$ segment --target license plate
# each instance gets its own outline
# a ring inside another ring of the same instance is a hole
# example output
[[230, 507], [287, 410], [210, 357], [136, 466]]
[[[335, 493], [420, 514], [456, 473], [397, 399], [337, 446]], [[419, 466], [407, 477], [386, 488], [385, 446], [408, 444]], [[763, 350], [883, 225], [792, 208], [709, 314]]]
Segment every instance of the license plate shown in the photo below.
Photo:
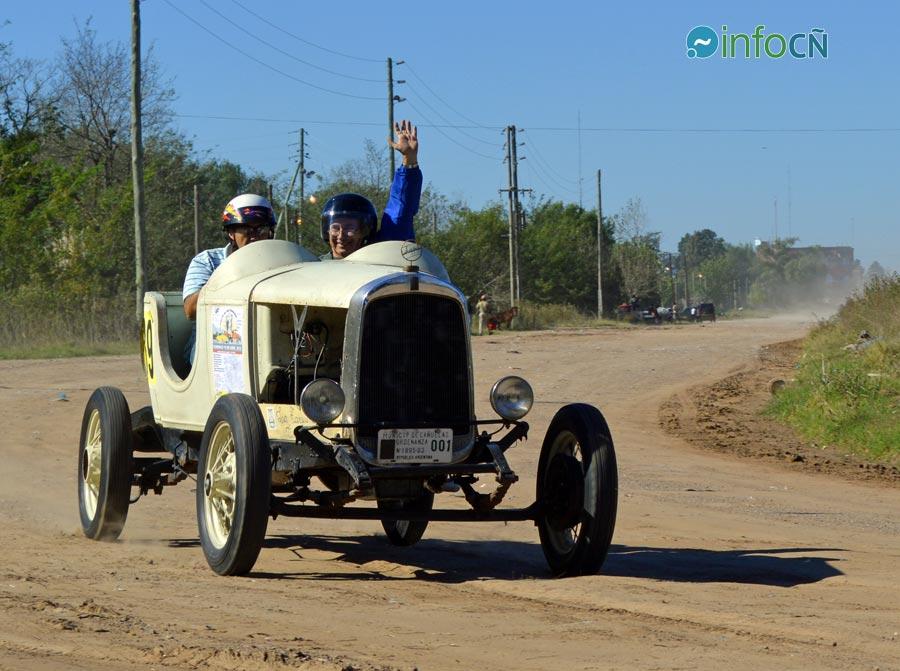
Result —
[[453, 429], [383, 429], [378, 431], [378, 453], [379, 463], [450, 463], [452, 459], [453, 447]]

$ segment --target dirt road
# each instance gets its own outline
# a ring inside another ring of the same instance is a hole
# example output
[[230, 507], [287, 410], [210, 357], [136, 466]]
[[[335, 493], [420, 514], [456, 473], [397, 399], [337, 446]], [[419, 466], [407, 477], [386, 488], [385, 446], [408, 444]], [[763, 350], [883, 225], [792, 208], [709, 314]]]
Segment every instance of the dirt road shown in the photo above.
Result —
[[586, 400], [605, 412], [615, 438], [620, 471], [619, 515], [612, 551], [601, 575], [567, 580], [549, 579], [534, 527], [529, 524], [432, 524], [414, 548], [389, 547], [377, 522], [280, 520], [270, 523], [268, 539], [252, 574], [245, 578], [218, 578], [207, 568], [197, 541], [192, 481], [141, 501], [131, 508], [122, 539], [112, 545], [85, 540], [78, 526], [75, 479], [78, 433], [85, 400], [97, 385], [121, 386], [133, 410], [149, 402], [137, 356], [31, 362], [0, 362], [0, 394], [4, 419], [0, 448], [0, 669], [475, 669], [900, 669], [900, 488], [792, 471], [789, 465], [736, 458], [691, 446], [658, 426], [658, 407], [673, 394], [704, 379], [713, 381], [755, 361], [759, 346], [800, 336], [809, 324], [788, 319], [729, 322], [677, 328], [512, 335], [474, 339], [478, 413], [487, 416], [489, 384], [511, 370], [532, 381], [538, 401], [530, 417], [532, 437], [507, 453], [522, 480], [506, 498], [512, 506], [531, 503], [539, 445], [553, 412], [563, 403]]

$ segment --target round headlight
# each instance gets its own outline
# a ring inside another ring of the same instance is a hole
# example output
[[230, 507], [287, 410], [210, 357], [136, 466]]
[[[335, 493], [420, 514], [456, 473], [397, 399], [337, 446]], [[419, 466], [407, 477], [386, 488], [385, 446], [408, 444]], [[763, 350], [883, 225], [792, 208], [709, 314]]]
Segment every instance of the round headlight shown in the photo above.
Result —
[[345, 396], [341, 387], [333, 380], [326, 378], [319, 378], [307, 384], [300, 395], [300, 405], [305, 415], [318, 424], [326, 424], [331, 422], [343, 412], [345, 403]]
[[492, 387], [490, 397], [492, 407], [504, 420], [519, 420], [529, 412], [534, 402], [533, 390], [527, 381], [517, 376], [508, 376], [500, 379]]

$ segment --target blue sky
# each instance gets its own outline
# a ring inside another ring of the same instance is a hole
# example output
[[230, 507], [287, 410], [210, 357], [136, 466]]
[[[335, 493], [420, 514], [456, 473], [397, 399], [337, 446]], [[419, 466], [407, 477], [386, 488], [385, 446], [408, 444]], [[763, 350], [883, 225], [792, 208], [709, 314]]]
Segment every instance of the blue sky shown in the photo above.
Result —
[[[515, 123], [520, 129], [520, 184], [557, 199], [579, 202], [590, 208], [596, 201], [595, 174], [602, 168], [604, 213], [615, 213], [630, 197], [641, 197], [649, 216], [649, 229], [663, 232], [663, 248], [672, 249], [684, 233], [708, 226], [733, 243], [774, 237], [776, 197], [779, 235], [800, 237], [800, 244], [852, 244], [865, 267], [876, 259], [888, 269], [900, 270], [900, 59], [892, 37], [875, 37], [874, 27], [899, 25], [900, 6], [890, 3], [631, 3], [561, 2], [536, 4], [472, 2], [422, 4], [281, 2], [262, 0], [170, 0], [219, 38], [214, 38], [162, 0], [142, 2], [143, 36], [177, 89], [176, 124], [201, 150], [271, 174], [293, 169], [298, 128], [309, 131], [309, 167], [320, 172], [361, 154], [365, 138], [383, 142], [386, 135], [385, 58], [407, 60], [395, 69], [396, 93], [409, 99], [396, 107], [396, 118], [410, 117], [420, 125], [420, 159], [426, 179], [441, 191], [477, 207], [496, 199], [506, 180], [501, 127]], [[75, 24], [90, 17], [102, 40], [129, 40], [130, 12], [127, 0], [35, 1], [5, 3], [0, 16], [11, 22], [0, 31], [0, 40], [13, 42], [17, 55], [49, 60], [58, 52], [60, 36], [73, 36]], [[708, 25], [718, 32], [725, 23], [730, 32], [752, 32], [757, 24], [786, 35], [821, 27], [829, 33], [829, 59], [687, 59], [684, 37], [695, 25]], [[286, 121], [217, 120], [196, 115], [278, 119]], [[376, 98], [367, 100], [330, 93], [299, 83], [297, 79], [347, 95]], [[327, 73], [290, 58], [278, 50], [338, 74]]]

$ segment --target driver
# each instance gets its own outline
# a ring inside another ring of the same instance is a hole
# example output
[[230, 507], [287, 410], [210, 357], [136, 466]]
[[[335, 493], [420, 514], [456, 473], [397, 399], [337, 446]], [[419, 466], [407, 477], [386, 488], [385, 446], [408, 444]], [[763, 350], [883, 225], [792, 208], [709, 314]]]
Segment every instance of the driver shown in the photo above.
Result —
[[[230, 242], [224, 247], [203, 251], [193, 258], [187, 270], [183, 290], [184, 311], [189, 320], [195, 322], [198, 302], [201, 290], [209, 280], [213, 272], [225, 259], [233, 251], [258, 240], [267, 240], [273, 237], [276, 221], [274, 210], [267, 199], [255, 194], [242, 194], [229, 201], [222, 214], [223, 228]], [[185, 346], [184, 357], [192, 365], [195, 355], [196, 324]]]
[[393, 125], [397, 140], [388, 139], [389, 145], [403, 156], [403, 163], [396, 170], [391, 187], [389, 199], [382, 216], [380, 230], [375, 207], [367, 197], [353, 193], [343, 193], [334, 196], [327, 201], [323, 209], [321, 227], [323, 241], [329, 244], [331, 251], [324, 255], [322, 259], [343, 259], [367, 244], [387, 240], [414, 240], [413, 219], [418, 210], [422, 187], [422, 174], [417, 162], [418, 142], [416, 127], [407, 119]]

